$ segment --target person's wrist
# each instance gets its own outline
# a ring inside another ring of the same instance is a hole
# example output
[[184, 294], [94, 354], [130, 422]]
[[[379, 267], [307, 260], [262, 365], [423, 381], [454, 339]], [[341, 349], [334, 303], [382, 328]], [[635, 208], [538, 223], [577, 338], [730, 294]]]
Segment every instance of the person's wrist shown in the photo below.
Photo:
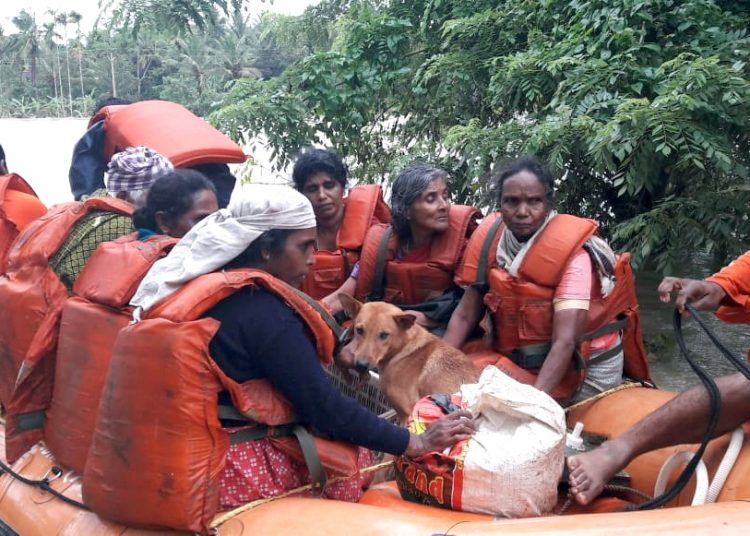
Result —
[[421, 435], [410, 433], [409, 440], [407, 448], [403, 454], [409, 457], [415, 457], [421, 454], [424, 450], [424, 441]]

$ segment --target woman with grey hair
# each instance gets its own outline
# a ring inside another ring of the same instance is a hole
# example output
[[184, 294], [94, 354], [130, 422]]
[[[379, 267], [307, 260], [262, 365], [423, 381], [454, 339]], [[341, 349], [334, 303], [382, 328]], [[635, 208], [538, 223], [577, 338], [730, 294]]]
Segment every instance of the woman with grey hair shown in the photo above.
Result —
[[443, 169], [419, 162], [410, 165], [399, 174], [393, 185], [391, 199], [392, 225], [376, 225], [370, 230], [363, 246], [361, 260], [343, 286], [322, 300], [336, 313], [342, 309], [337, 295], [344, 293], [372, 301], [385, 301], [397, 304], [414, 313], [419, 324], [429, 328], [435, 328], [446, 324], [461, 292], [453, 283], [454, 271], [458, 265], [467, 240], [474, 228], [480, 213], [473, 207], [451, 204], [447, 173]]

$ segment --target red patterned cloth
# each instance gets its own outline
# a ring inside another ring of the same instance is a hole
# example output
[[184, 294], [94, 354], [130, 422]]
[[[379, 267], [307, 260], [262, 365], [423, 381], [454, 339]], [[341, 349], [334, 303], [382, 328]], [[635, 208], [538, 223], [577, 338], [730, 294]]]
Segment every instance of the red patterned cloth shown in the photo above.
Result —
[[[220, 476], [220, 510], [231, 509], [255, 500], [273, 497], [310, 483], [309, 473], [305, 465], [292, 459], [277, 449], [268, 438], [231, 445], [227, 457], [226, 464]], [[357, 474], [349, 479], [328, 485], [323, 494], [324, 498], [353, 502], [358, 501], [371, 480], [371, 475]], [[372, 453], [367, 449], [359, 448], [358, 467], [363, 468], [372, 464]], [[310, 496], [311, 492], [303, 492], [296, 496]]]

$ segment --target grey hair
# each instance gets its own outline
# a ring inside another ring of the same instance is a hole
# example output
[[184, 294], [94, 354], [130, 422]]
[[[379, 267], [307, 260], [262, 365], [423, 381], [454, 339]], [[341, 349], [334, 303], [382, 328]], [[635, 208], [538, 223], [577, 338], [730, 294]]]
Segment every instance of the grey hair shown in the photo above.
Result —
[[434, 180], [441, 178], [447, 180], [447, 172], [439, 168], [423, 163], [413, 163], [401, 171], [393, 184], [391, 197], [392, 225], [394, 231], [401, 242], [408, 242], [411, 238], [411, 228], [409, 218], [409, 211], [412, 205]]

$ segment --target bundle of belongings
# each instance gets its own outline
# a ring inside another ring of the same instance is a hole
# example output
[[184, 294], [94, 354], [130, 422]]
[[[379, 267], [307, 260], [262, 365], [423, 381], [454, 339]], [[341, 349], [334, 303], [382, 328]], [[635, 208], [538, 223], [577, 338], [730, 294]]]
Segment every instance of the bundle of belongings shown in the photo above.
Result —
[[397, 481], [400, 492], [405, 499], [449, 509], [513, 518], [537, 516], [550, 512], [558, 502], [557, 488], [564, 464], [566, 429], [564, 410], [551, 397], [531, 386], [517, 382], [493, 366], [489, 366], [483, 372], [477, 384], [462, 385], [459, 393], [450, 395], [434, 395], [420, 399], [407, 422], [411, 433], [423, 433], [428, 425], [446, 414], [459, 409], [466, 409], [473, 414], [477, 430], [470, 439], [462, 441], [443, 452], [432, 452], [415, 459], [402, 456], [396, 462]]

